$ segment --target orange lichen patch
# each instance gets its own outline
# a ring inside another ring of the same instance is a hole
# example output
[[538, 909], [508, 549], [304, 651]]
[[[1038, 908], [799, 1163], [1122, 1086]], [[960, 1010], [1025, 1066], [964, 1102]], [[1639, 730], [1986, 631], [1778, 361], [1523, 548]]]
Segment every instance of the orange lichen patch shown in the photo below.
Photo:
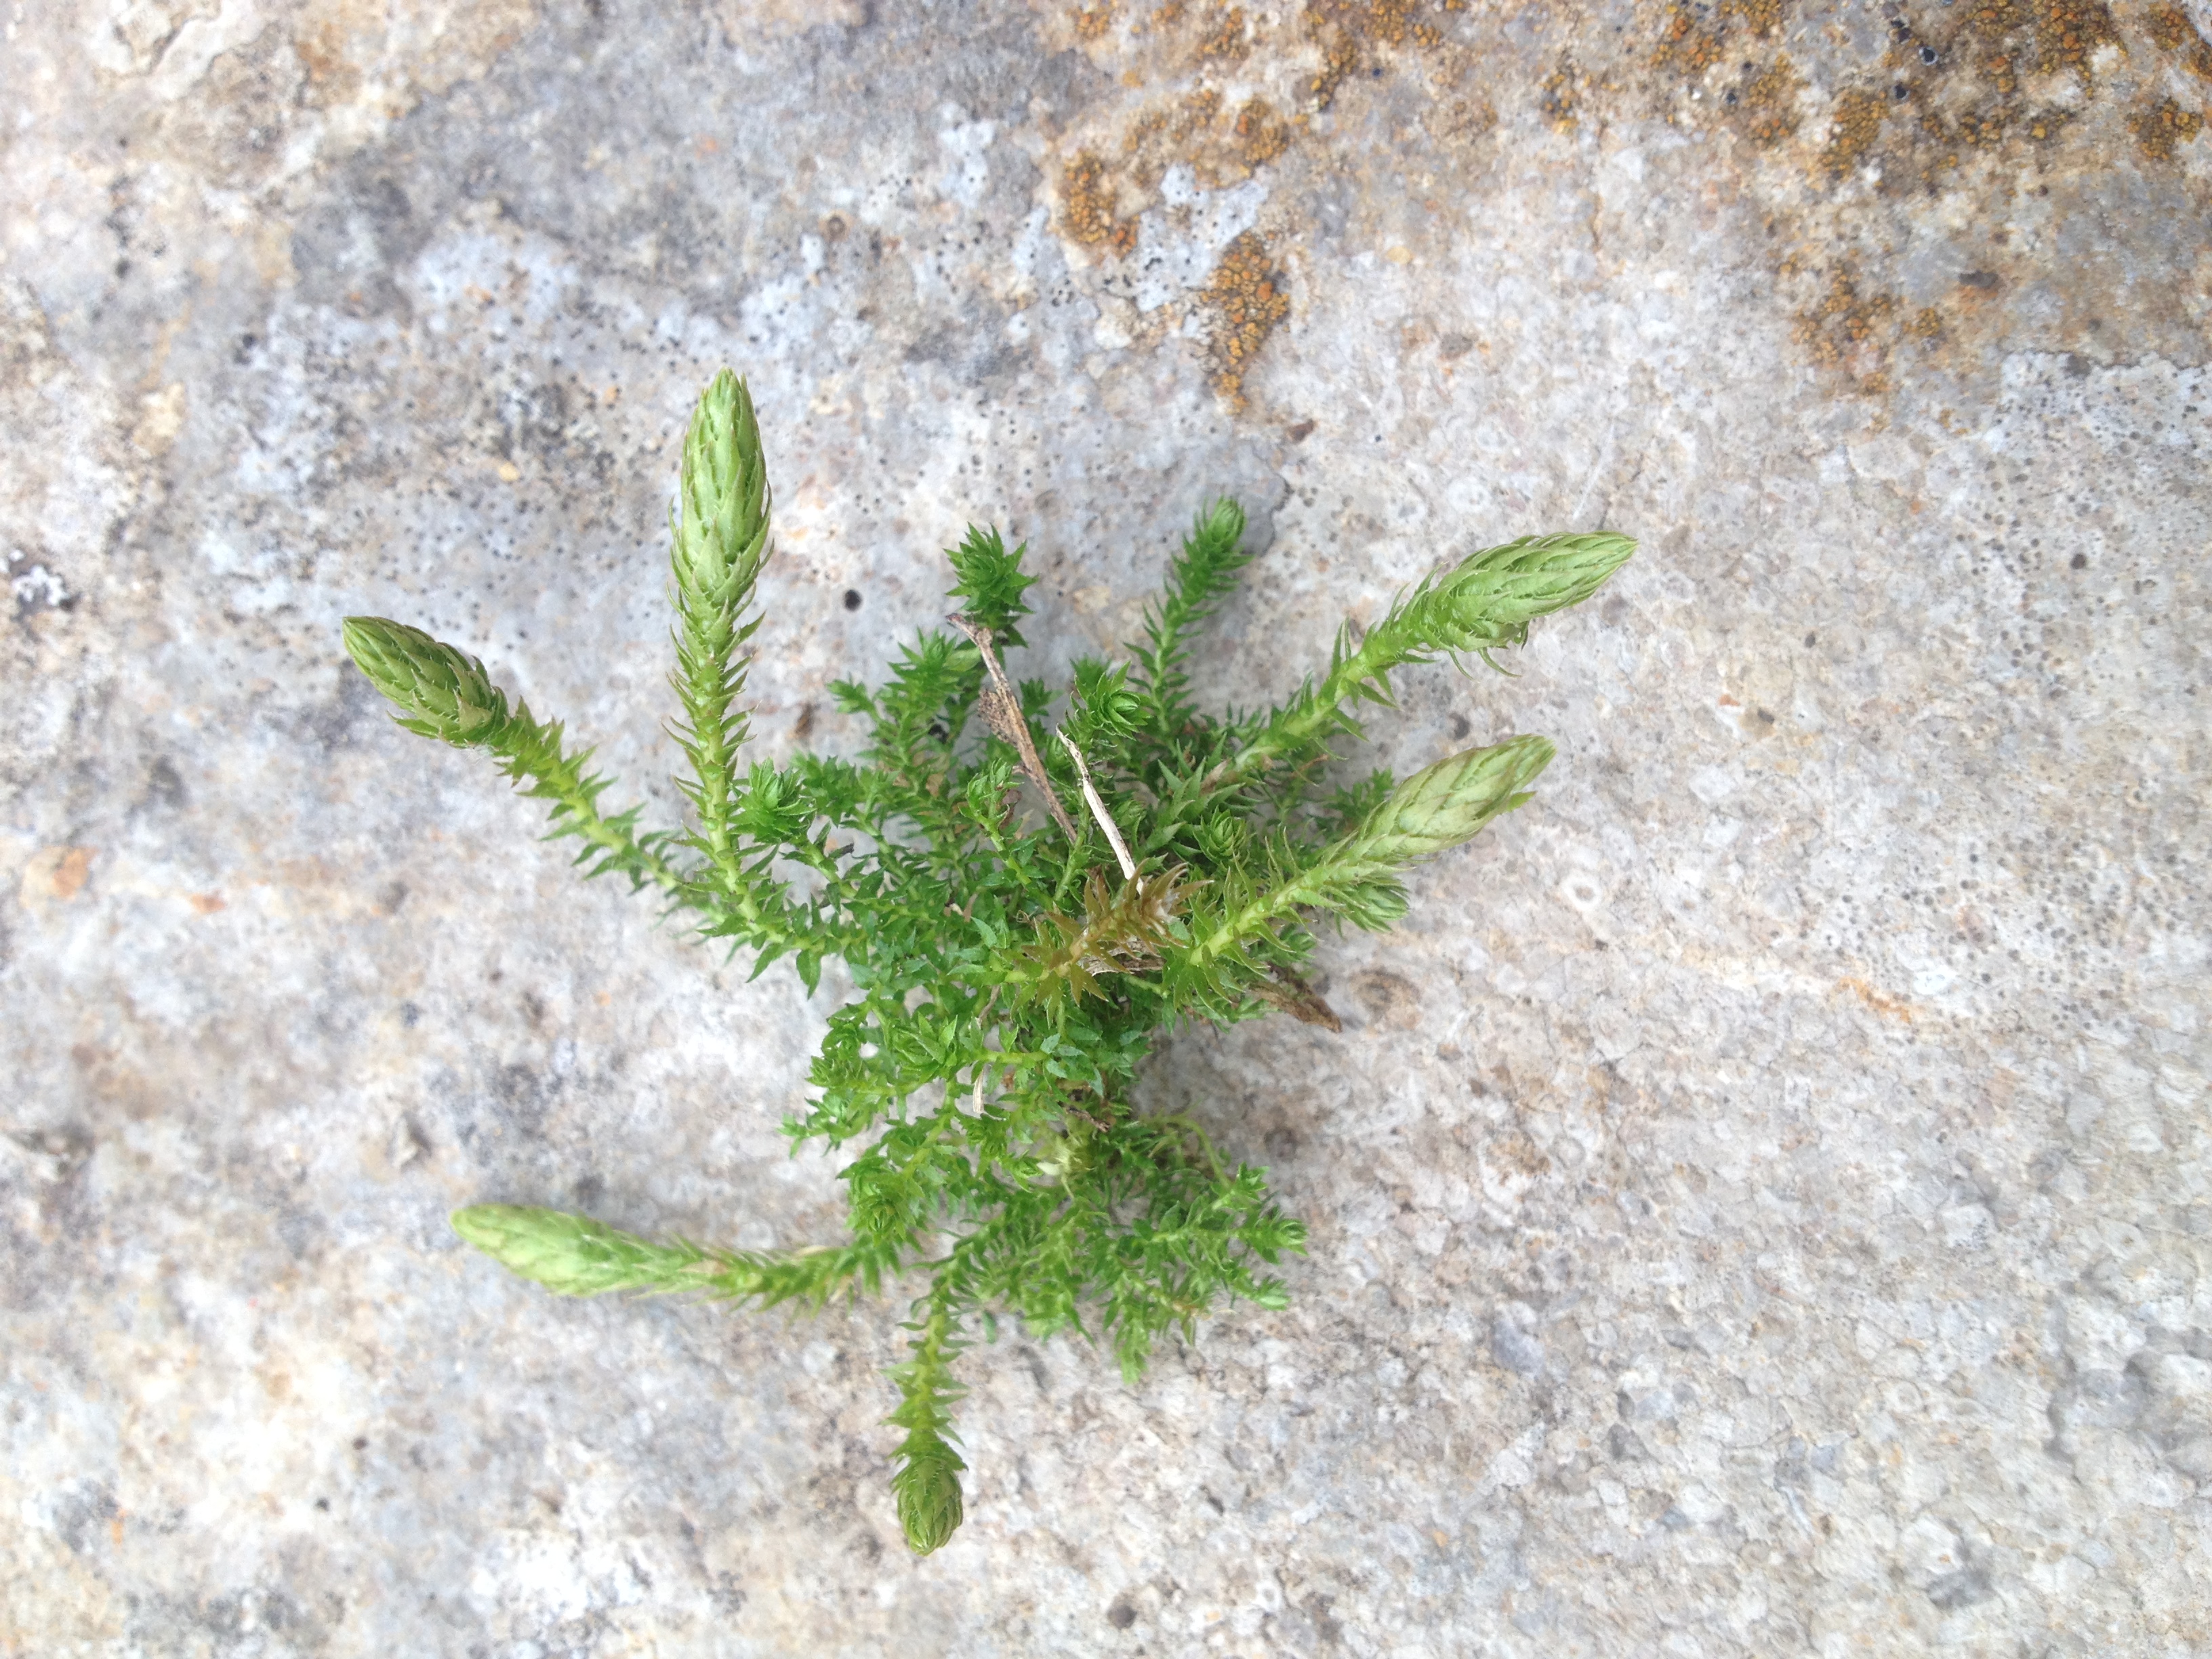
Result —
[[1163, 30], [1175, 27], [1182, 21], [1188, 9], [1188, 0], [1167, 0], [1152, 13], [1149, 25], [1152, 29]]
[[1800, 124], [1796, 108], [1796, 95], [1804, 82], [1788, 58], [1778, 54], [1774, 62], [1747, 81], [1739, 95], [1739, 118], [1750, 141], [1762, 148], [1771, 148], [1795, 134]]
[[1838, 981], [1838, 988], [1850, 991], [1870, 1009], [1882, 1017], [1912, 1023], [1913, 1014], [1910, 1005], [1875, 988], [1863, 978], [1850, 975]]
[[1064, 232], [1079, 244], [1104, 246], [1115, 255], [1126, 255], [1135, 248], [1138, 228], [1135, 218], [1121, 219], [1115, 212], [1112, 188], [1101, 160], [1089, 150], [1080, 153], [1066, 167], [1062, 179], [1063, 216]]
[[[1441, 30], [1417, 15], [1424, 8], [1422, 0], [1313, 0], [1309, 15], [1325, 15], [1340, 27], [1354, 46], [1371, 42], [1398, 47], [1410, 43], [1424, 48], [1434, 48], [1444, 43]], [[1442, 8], [1447, 11], [1464, 9], [1463, 6], [1447, 3]]]
[[1145, 147], [1149, 141], [1166, 130], [1168, 124], [1168, 116], [1164, 111], [1156, 109], [1144, 112], [1133, 121], [1124, 137], [1123, 146], [1125, 154], [1134, 154]]
[[1102, 39], [1111, 27], [1115, 8], [1109, 3], [1077, 7], [1073, 12], [1072, 20], [1077, 40], [1090, 42]]
[[1958, 145], [1972, 150], [1992, 150], [2009, 137], [2033, 146], [2051, 143], [2076, 117], [2075, 112], [2059, 107], [2022, 110], [1998, 97], [1960, 112], [1954, 124], [1948, 124], [1933, 111], [1923, 111], [1916, 127], [1916, 137], [1923, 141], [1917, 155], [1921, 182], [1932, 191], [1952, 181], [1946, 176], [1963, 165]]
[[1212, 314], [1209, 346], [1214, 389], [1239, 411], [1248, 405], [1243, 389], [1245, 377], [1264, 342], [1287, 316], [1289, 304], [1281, 274], [1272, 264], [1263, 240], [1249, 230], [1234, 239], [1198, 298]]
[[1194, 52], [1199, 60], [1240, 61], [1250, 52], [1252, 42], [1246, 26], [1246, 15], [1241, 7], [1229, 6], [1223, 8], [1220, 15], [1198, 44]]
[[1784, 0], [1724, 0], [1721, 9], [1723, 15], [1740, 20], [1753, 34], [1765, 36], [1778, 33], [1781, 27], [1784, 9]]
[[1958, 125], [1958, 133], [1962, 141], [1973, 147], [1984, 149], [1993, 147], [2002, 140], [2004, 131], [2004, 118], [1994, 108], [1967, 112], [1960, 116]]
[[1878, 139], [1885, 112], [1885, 102], [1880, 95], [1867, 89], [1852, 89], [1838, 96], [1832, 119], [1830, 138], [1818, 161], [1819, 169], [1832, 181], [1840, 179], [1859, 165]]
[[1402, 46], [1409, 40], [1426, 47], [1440, 43], [1441, 34], [1433, 26], [1416, 20], [1413, 15], [1416, 9], [1414, 0], [1369, 0], [1362, 16], [1356, 15], [1350, 20], [1355, 33], [1391, 46]]
[[1905, 332], [1911, 337], [1921, 340], [1934, 339], [1942, 331], [1942, 320], [1939, 312], [1933, 307], [1919, 310], [1906, 325]]
[[1423, 117], [1423, 125], [1432, 137], [1441, 141], [1463, 143], [1477, 138], [1497, 127], [1499, 117], [1494, 105], [1486, 98], [1477, 96], [1433, 104]]
[[1316, 112], [1329, 109], [1340, 88], [1357, 72], [1360, 62], [1357, 40], [1348, 30], [1332, 25], [1319, 11], [1309, 10], [1306, 15], [1307, 30], [1319, 41], [1322, 62], [1308, 87]]
[[1675, 4], [1668, 6], [1662, 28], [1661, 44], [1652, 52], [1653, 66], [1691, 75], [1699, 74], [1719, 61], [1724, 46], [1722, 31], [1702, 27], [1689, 6]]
[[1779, 32], [1784, 15], [1784, 0], [1723, 0], [1708, 22], [1704, 19], [1708, 8], [1675, 0], [1666, 8], [1661, 25], [1661, 40], [1651, 54], [1652, 67], [1696, 77], [1729, 57], [1730, 34], [1737, 29], [1755, 37], [1771, 36]]
[[1265, 99], [1255, 97], [1247, 101], [1237, 112], [1234, 130], [1240, 154], [1248, 166], [1255, 167], [1275, 160], [1289, 148], [1291, 131]]
[[1540, 84], [1538, 106], [1548, 122], [1557, 130], [1564, 131], [1576, 126], [1578, 118], [1577, 114], [1577, 92], [1582, 81], [1571, 63], [1563, 59], [1554, 71]]
[[2035, 0], [2033, 20], [2040, 68], [2047, 72], [2062, 68], [2071, 69], [2086, 79], [2089, 71], [2089, 58], [2100, 46], [2120, 44], [2120, 38], [2109, 9], [2099, 0]]
[[2154, 7], [2146, 20], [2148, 31], [2154, 43], [2163, 50], [2179, 54], [2185, 66], [2198, 76], [2212, 80], [2212, 45], [2203, 37], [2186, 12], [2174, 5]]
[[1177, 137], [1188, 137], [1210, 125], [1220, 110], [1223, 97], [1218, 90], [1206, 87], [1191, 94], [1183, 100], [1173, 125], [1173, 131]]
[[2142, 153], [2158, 161], [2172, 161], [2180, 144], [2194, 140], [2204, 125], [2204, 117], [2167, 97], [2130, 117], [2128, 125]]
[[1884, 335], [1899, 307], [1895, 295], [1862, 295], [1851, 275], [1839, 269], [1831, 272], [1826, 289], [1814, 305], [1798, 314], [1794, 336], [1816, 367], [1842, 372], [1861, 392], [1877, 393], [1889, 389]]
[[89, 868], [98, 849], [82, 846], [57, 846], [39, 849], [27, 864], [21, 880], [21, 898], [28, 906], [45, 901], [68, 901], [73, 899], [86, 887]]

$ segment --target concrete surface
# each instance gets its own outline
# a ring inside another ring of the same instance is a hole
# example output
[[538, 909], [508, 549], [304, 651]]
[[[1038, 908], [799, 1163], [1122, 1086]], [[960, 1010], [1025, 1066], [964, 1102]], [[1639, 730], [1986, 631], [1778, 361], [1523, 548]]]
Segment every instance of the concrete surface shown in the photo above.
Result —
[[[1837, 4], [1054, 3], [25, 0], [5, 14], [0, 631], [1, 1650], [15, 1655], [2176, 1655], [2212, 1653], [2212, 1215], [2206, 1098], [2208, 605], [2212, 8], [2039, 0]], [[1278, 1022], [1176, 1042], [1149, 1085], [1271, 1171], [1315, 1240], [1285, 1315], [1232, 1312], [1133, 1389], [1083, 1347], [1005, 1338], [969, 1361], [970, 1522], [930, 1560], [901, 1548], [885, 1490], [896, 1306], [800, 1323], [663, 1304], [557, 1304], [459, 1249], [442, 1217], [473, 1199], [576, 1202], [622, 1224], [757, 1244], [835, 1237], [834, 1169], [778, 1137], [835, 988], [744, 977], [607, 885], [584, 891], [485, 768], [395, 731], [338, 653], [340, 615], [395, 613], [469, 645], [667, 810], [662, 523], [688, 402], [724, 362], [750, 374], [769, 432], [782, 532], [754, 689], [766, 748], [850, 741], [823, 687], [940, 613], [939, 549], [983, 519], [1031, 542], [1045, 574], [1031, 673], [1127, 635], [1171, 538], [1208, 491], [1240, 491], [1270, 543], [1201, 677], [1219, 697], [1287, 690], [1332, 632], [1447, 554], [1539, 529], [1620, 526], [1644, 550], [1600, 603], [1544, 627], [1510, 679], [1427, 673], [1376, 738], [1403, 766], [1471, 732], [1559, 738], [1538, 804], [1424, 875], [1405, 930], [1329, 949], [1341, 1037]]]

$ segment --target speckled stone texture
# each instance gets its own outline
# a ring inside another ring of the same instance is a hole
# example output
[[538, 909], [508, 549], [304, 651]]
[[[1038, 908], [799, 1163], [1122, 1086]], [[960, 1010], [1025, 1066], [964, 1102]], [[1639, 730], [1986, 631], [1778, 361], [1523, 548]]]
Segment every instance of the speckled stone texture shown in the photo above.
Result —
[[[1837, 4], [1054, 3], [25, 0], [4, 17], [0, 696], [0, 1652], [21, 1656], [1634, 1656], [2212, 1654], [2212, 1194], [2207, 1117], [2208, 455], [2212, 455], [2212, 8], [2048, 0]], [[940, 549], [979, 520], [1028, 539], [1043, 578], [1030, 674], [1127, 637], [1176, 533], [1209, 492], [1242, 494], [1266, 549], [1200, 678], [1221, 699], [1283, 694], [1355, 617], [1445, 556], [1540, 529], [1621, 527], [1644, 550], [1596, 603], [1542, 625], [1509, 678], [1425, 672], [1374, 736], [1396, 766], [1521, 729], [1559, 740], [1537, 803], [1419, 876], [1407, 926], [1326, 951], [1341, 1036], [1276, 1021], [1170, 1043], [1146, 1086], [1271, 1174], [1313, 1237], [1285, 1314], [1229, 1310], [1133, 1389], [1083, 1346], [1003, 1335], [969, 1359], [969, 1522], [938, 1557], [907, 1555], [886, 1494], [897, 1304], [799, 1322], [670, 1304], [559, 1303], [459, 1247], [443, 1218], [468, 1200], [544, 1201], [747, 1246], [836, 1237], [836, 1166], [781, 1139], [836, 988], [726, 963], [607, 883], [584, 890], [485, 766], [397, 732], [337, 649], [342, 614], [393, 613], [465, 644], [668, 813], [663, 523], [689, 402], [723, 363], [749, 374], [769, 433], [781, 529], [753, 689], [764, 750], [854, 741], [823, 690], [942, 613]]]

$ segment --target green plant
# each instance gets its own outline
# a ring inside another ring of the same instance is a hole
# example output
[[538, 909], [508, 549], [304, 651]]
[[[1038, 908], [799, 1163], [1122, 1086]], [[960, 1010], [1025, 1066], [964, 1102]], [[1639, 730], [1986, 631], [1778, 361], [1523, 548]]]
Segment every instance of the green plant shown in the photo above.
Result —
[[1000, 652], [1020, 645], [1030, 578], [995, 532], [973, 530], [950, 555], [961, 612], [905, 649], [881, 686], [840, 683], [835, 697], [871, 734], [860, 755], [740, 766], [749, 607], [769, 547], [766, 469], [748, 390], [726, 370], [706, 389], [690, 426], [672, 524], [676, 668], [690, 824], [681, 831], [641, 830], [635, 806], [609, 815], [584, 752], [495, 687], [480, 661], [414, 629], [378, 617], [346, 620], [345, 647], [415, 732], [488, 752], [526, 792], [552, 802], [552, 836], [576, 838], [587, 875], [618, 872], [697, 914], [699, 933], [752, 951], [755, 974], [787, 956], [811, 993], [826, 957], [843, 959], [855, 994], [833, 1013], [792, 1139], [860, 1149], [844, 1167], [852, 1237], [840, 1246], [763, 1254], [648, 1242], [587, 1218], [543, 1209], [482, 1204], [453, 1216], [459, 1235], [515, 1272], [565, 1295], [652, 1290], [811, 1308], [907, 1274], [927, 1284], [913, 1304], [911, 1358], [891, 1372], [900, 1395], [895, 1502], [910, 1546], [933, 1551], [962, 1521], [952, 1361], [1006, 1310], [1034, 1334], [1105, 1335], [1133, 1381], [1164, 1333], [1192, 1329], [1224, 1295], [1281, 1308], [1285, 1287], [1266, 1271], [1304, 1239], [1252, 1166], [1227, 1167], [1196, 1121], [1132, 1109], [1132, 1076], [1163, 1030], [1285, 1012], [1334, 1028], [1336, 1018], [1300, 975], [1322, 918], [1385, 930], [1406, 910], [1401, 872], [1525, 801], [1553, 745], [1528, 735], [1449, 757], [1413, 775], [1326, 790], [1322, 775], [1361, 702], [1389, 705], [1396, 668], [1521, 643], [1532, 619], [1586, 599], [1632, 551], [1612, 533], [1526, 538], [1467, 557], [1411, 589], [1365, 634], [1342, 630], [1327, 668], [1278, 708], [1218, 720], [1194, 706], [1185, 672], [1194, 634], [1248, 563], [1242, 510], [1224, 501], [1200, 514], [1126, 661], [1079, 660], [1066, 698], [1006, 675]]

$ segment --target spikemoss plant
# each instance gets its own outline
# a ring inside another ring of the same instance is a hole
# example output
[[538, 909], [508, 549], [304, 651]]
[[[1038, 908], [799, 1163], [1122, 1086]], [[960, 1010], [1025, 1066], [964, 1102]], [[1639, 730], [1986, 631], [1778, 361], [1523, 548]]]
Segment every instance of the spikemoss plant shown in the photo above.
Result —
[[1303, 1247], [1303, 1226], [1278, 1208], [1258, 1168], [1225, 1164], [1198, 1122], [1132, 1106], [1133, 1075], [1163, 1031], [1282, 1013], [1334, 1028], [1335, 1017], [1301, 976], [1322, 921], [1387, 930], [1407, 907], [1401, 873], [1523, 803], [1554, 747], [1531, 735], [1447, 757], [1400, 783], [1383, 772], [1332, 790], [1322, 775], [1362, 702], [1389, 704], [1395, 669], [1521, 643], [1532, 620], [1586, 599], [1633, 550], [1613, 533], [1528, 538], [1468, 556], [1405, 592], [1364, 635], [1346, 626], [1325, 667], [1279, 707], [1217, 717], [1194, 706], [1186, 675], [1194, 635], [1249, 562], [1242, 510], [1224, 500], [1200, 514], [1125, 661], [1079, 659], [1065, 694], [1007, 677], [1001, 653], [1024, 645], [1024, 552], [978, 529], [949, 553], [958, 612], [908, 646], [880, 684], [837, 684], [835, 698], [870, 734], [858, 756], [741, 764], [751, 599], [770, 547], [767, 468], [747, 388], [726, 371], [705, 390], [689, 428], [672, 527], [677, 690], [690, 821], [682, 830], [642, 829], [637, 807], [607, 812], [588, 755], [495, 686], [480, 661], [409, 626], [371, 617], [345, 622], [344, 646], [414, 732], [487, 752], [526, 793], [550, 801], [554, 838], [575, 838], [586, 874], [619, 873], [695, 914], [699, 933], [750, 953], [755, 974], [787, 957], [811, 993], [826, 958], [844, 962], [854, 995], [833, 1012], [792, 1138], [846, 1150], [850, 1237], [838, 1244], [763, 1253], [649, 1242], [580, 1215], [491, 1203], [455, 1214], [459, 1236], [517, 1273], [563, 1295], [643, 1290], [810, 1308], [896, 1279], [913, 1284], [910, 1357], [896, 1368], [895, 1504], [912, 1548], [934, 1551], [962, 1522], [954, 1359], [1005, 1311], [1039, 1339], [1066, 1329], [1106, 1340], [1133, 1382], [1163, 1334], [1192, 1329], [1224, 1296], [1280, 1309], [1286, 1290], [1268, 1269]]

